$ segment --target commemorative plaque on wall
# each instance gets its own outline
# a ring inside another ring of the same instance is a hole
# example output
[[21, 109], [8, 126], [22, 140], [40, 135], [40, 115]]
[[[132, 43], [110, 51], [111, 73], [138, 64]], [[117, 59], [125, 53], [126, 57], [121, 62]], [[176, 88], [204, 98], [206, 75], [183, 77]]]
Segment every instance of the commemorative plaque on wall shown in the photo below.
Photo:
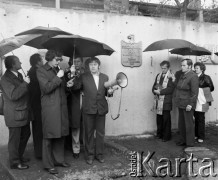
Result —
[[137, 67], [141, 66], [142, 62], [142, 43], [141, 41], [137, 43], [128, 43], [124, 41], [121, 41], [121, 61], [123, 66], [128, 67]]

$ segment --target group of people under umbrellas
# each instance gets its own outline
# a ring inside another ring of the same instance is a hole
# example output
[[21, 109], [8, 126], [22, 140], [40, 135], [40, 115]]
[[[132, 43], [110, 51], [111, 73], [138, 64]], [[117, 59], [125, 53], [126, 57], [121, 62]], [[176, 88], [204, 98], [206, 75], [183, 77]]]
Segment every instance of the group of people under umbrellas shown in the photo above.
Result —
[[[70, 127], [70, 145], [72, 145], [73, 155], [75, 159], [79, 158], [80, 148], [80, 130], [84, 131], [83, 141], [85, 149], [85, 155], [86, 163], [91, 165], [96, 158], [100, 163], [104, 163], [104, 154], [105, 116], [108, 111], [108, 105], [105, 96], [113, 94], [113, 89], [106, 89], [104, 83], [108, 81], [108, 76], [100, 72], [100, 60], [93, 56], [100, 55], [109, 55], [113, 53], [113, 49], [106, 45], [95, 40], [71, 34], [54, 29], [50, 34], [41, 27], [17, 35], [33, 34], [38, 37], [31, 38], [26, 41], [22, 41], [27, 45], [40, 49], [45, 48], [49, 49], [45, 56], [46, 63], [43, 65], [41, 55], [35, 54], [30, 57], [31, 68], [28, 73], [28, 77], [23, 77], [19, 71], [21, 68], [21, 62], [17, 56], [6, 56], [5, 61], [6, 71], [2, 77], [0, 82], [4, 103], [4, 114], [6, 125], [9, 129], [9, 137], [8, 146], [10, 167], [13, 169], [27, 169], [30, 167], [26, 164], [30, 159], [23, 157], [30, 134], [30, 120], [32, 120], [32, 129], [35, 154], [36, 158], [42, 158], [44, 168], [51, 174], [58, 174], [56, 166], [67, 167], [71, 166], [64, 160], [64, 151], [65, 137], [69, 135], [69, 125]], [[210, 93], [213, 89], [212, 80], [204, 74], [205, 68], [202, 64], [195, 64], [196, 74], [192, 70], [192, 62], [189, 58], [181, 61], [181, 71], [179, 71], [173, 76], [169, 69], [170, 65], [168, 61], [163, 61], [160, 65], [163, 72], [157, 75], [152, 91], [155, 95], [155, 107], [157, 110], [157, 137], [167, 141], [171, 139], [171, 121], [170, 112], [172, 108], [172, 95], [175, 88], [177, 104], [179, 111], [179, 128], [181, 140], [177, 145], [184, 145], [193, 146], [194, 132], [193, 114], [195, 117], [195, 133], [199, 142], [204, 139], [204, 130], [205, 112], [202, 108], [202, 96], [206, 93]], [[70, 56], [69, 67], [65, 72], [58, 66], [62, 59], [62, 55]], [[82, 68], [83, 61], [83, 57], [91, 57], [86, 60], [86, 69]], [[203, 105], [207, 106], [209, 101], [204, 98]], [[198, 100], [201, 111], [197, 110]], [[96, 140], [94, 144], [94, 134], [95, 130]], [[83, 121], [83, 126], [81, 129], [81, 118]]]
[[[51, 174], [58, 174], [56, 166], [67, 167], [71, 165], [65, 161], [64, 156], [65, 137], [69, 135], [72, 141], [68, 142], [72, 148], [74, 159], [79, 158], [80, 150], [80, 130], [84, 131], [83, 141], [84, 145], [86, 163], [91, 165], [96, 158], [100, 163], [104, 163], [104, 155], [105, 117], [108, 111], [108, 105], [105, 96], [113, 94], [113, 89], [109, 88], [105, 88], [104, 83], [109, 80], [108, 76], [100, 72], [101, 61], [94, 55], [110, 55], [113, 51], [109, 46], [94, 40], [77, 36], [76, 41], [72, 41], [66, 46], [67, 50], [57, 47], [52, 47], [46, 52], [45, 59], [47, 62], [43, 65], [42, 57], [38, 54], [33, 54], [30, 58], [31, 67], [28, 73], [28, 77], [23, 77], [19, 71], [21, 68], [21, 63], [18, 57], [14, 55], [5, 57], [5, 63], [6, 71], [2, 77], [0, 82], [4, 104], [3, 111], [6, 125], [9, 129], [9, 139], [8, 143], [9, 161], [11, 169], [28, 169], [29, 167], [26, 163], [31, 159], [24, 157], [24, 153], [30, 134], [30, 119], [32, 122], [32, 129], [34, 148], [36, 158], [42, 159], [44, 168]], [[26, 45], [32, 44], [36, 47], [41, 48], [43, 42], [52, 39], [45, 30], [45, 34], [27, 42]], [[69, 61], [69, 68], [64, 71], [58, 66], [62, 59], [63, 53], [69, 53], [69, 45], [73, 42], [70, 56], [72, 56]], [[83, 60], [82, 56], [89, 57], [86, 61], [86, 69], [82, 68]], [[90, 54], [85, 48], [83, 52], [82, 47], [87, 45], [90, 47]], [[40, 28], [32, 34], [40, 34], [44, 28]], [[31, 34], [31, 30], [24, 33]], [[96, 136], [96, 140], [94, 144], [94, 136]], [[66, 36], [61, 40], [65, 41]], [[43, 36], [47, 37], [44, 40]]]
[[[155, 98], [154, 101], [154, 109], [157, 115], [156, 118], [157, 130], [156, 137], [164, 142], [171, 140], [171, 116], [170, 112], [172, 109], [174, 98], [174, 104], [178, 109], [178, 127], [180, 136], [179, 140], [176, 144], [179, 146], [191, 147], [195, 145], [195, 141], [199, 143], [203, 142], [205, 138], [205, 112], [207, 112], [211, 103], [213, 99], [211, 92], [214, 91], [214, 86], [212, 80], [209, 76], [205, 74], [206, 66], [201, 62], [196, 62], [194, 65], [194, 72], [193, 69], [193, 64], [192, 59], [186, 58], [181, 60], [181, 70], [177, 71], [174, 76], [170, 68], [170, 62], [165, 60], [160, 63], [160, 65], [162, 72], [157, 75], [154, 83], [152, 89]], [[211, 52], [204, 48], [199, 46], [196, 46], [191, 43], [187, 41], [175, 39], [170, 39], [168, 40], [158, 41], [152, 44], [145, 49], [145, 51], [150, 51], [153, 49], [157, 50], [166, 49], [171, 49], [177, 46], [181, 46], [180, 48], [176, 48], [170, 51], [172, 54], [189, 55], [194, 55], [198, 56], [203, 55], [211, 55]]]

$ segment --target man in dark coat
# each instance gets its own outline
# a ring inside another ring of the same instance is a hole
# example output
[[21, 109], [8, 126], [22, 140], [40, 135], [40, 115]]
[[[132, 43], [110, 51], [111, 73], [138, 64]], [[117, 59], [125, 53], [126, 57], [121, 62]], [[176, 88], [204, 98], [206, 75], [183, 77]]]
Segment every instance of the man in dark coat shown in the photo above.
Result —
[[[67, 100], [68, 98], [68, 107], [69, 117], [70, 129], [71, 135], [70, 133], [71, 138], [69, 138], [72, 142], [67, 141], [67, 143], [69, 143], [73, 150], [73, 156], [75, 159], [79, 158], [80, 150], [80, 132], [83, 131], [83, 126], [81, 126], [82, 124], [82, 108], [81, 110], [82, 104], [82, 93], [79, 88], [77, 90], [69, 92], [68, 95]], [[71, 78], [75, 78], [76, 81], [84, 72], [84, 70], [82, 67], [82, 62], [83, 64], [82, 58], [79, 57], [73, 60], [72, 57], [69, 61], [69, 65], [71, 68], [69, 68], [69, 71], [67, 71], [65, 76], [70, 79], [72, 75], [74, 76]], [[76, 66], [74, 67], [72, 68], [72, 66]], [[73, 62], [74, 60], [74, 64]]]
[[21, 63], [18, 57], [14, 56], [7, 56], [5, 59], [5, 66], [7, 70], [1, 79], [1, 87], [3, 95], [4, 105], [3, 114], [4, 112], [5, 121], [6, 125], [9, 129], [9, 138], [8, 145], [9, 159], [10, 167], [13, 169], [20, 169], [20, 170], [29, 168], [29, 166], [23, 163], [30, 160], [23, 157], [23, 156], [28, 140], [30, 136], [29, 113], [29, 100], [28, 87], [29, 79], [25, 77], [25, 82], [22, 75], [22, 74], [17, 71], [21, 68]]
[[195, 138], [194, 122], [193, 118], [194, 112], [196, 105], [198, 93], [199, 83], [198, 76], [192, 70], [192, 66], [193, 64], [191, 59], [183, 59], [181, 63], [181, 69], [183, 73], [180, 77], [180, 78], [177, 84], [176, 89], [175, 101], [176, 105], [179, 109], [179, 121], [178, 123], [180, 135], [180, 140], [177, 144], [177, 145], [182, 146], [186, 145], [187, 146], [194, 146]]
[[34, 148], [35, 156], [36, 158], [41, 159], [42, 157], [42, 137], [43, 139], [42, 131], [42, 127], [41, 108], [41, 93], [38, 80], [36, 74], [36, 70], [43, 65], [42, 59], [40, 55], [41, 54], [34, 54], [30, 57], [30, 61], [31, 67], [29, 71], [28, 70], [28, 75], [30, 79], [29, 88], [30, 100], [31, 110], [33, 115], [32, 126], [32, 131]]
[[[82, 89], [84, 94], [83, 99], [82, 112], [83, 110], [83, 117], [85, 133], [85, 150], [86, 162], [91, 165], [93, 163], [94, 157], [101, 163], [104, 163], [104, 158], [103, 154], [104, 148], [105, 124], [105, 116], [108, 112], [108, 106], [107, 101], [105, 97], [107, 94], [107, 90], [103, 84], [108, 81], [108, 76], [104, 74], [99, 72], [100, 64], [100, 60], [95, 57], [88, 59], [88, 61], [90, 72], [84, 73], [80, 78], [79, 83], [75, 83], [75, 89], [79, 88]], [[95, 146], [94, 148], [94, 133], [96, 130], [96, 135]], [[110, 91], [108, 92], [112, 94], [114, 92]]]
[[65, 162], [64, 155], [64, 137], [69, 134], [69, 125], [67, 105], [67, 100], [66, 96], [65, 91], [66, 84], [63, 77], [64, 75], [64, 71], [60, 69], [58, 65], [62, 58], [61, 54], [57, 52], [52, 50], [48, 50], [46, 54], [45, 58], [48, 62], [44, 65], [37, 69], [37, 76], [39, 83], [41, 91], [42, 120], [43, 132], [43, 161], [44, 167], [49, 173], [53, 174], [57, 174], [59, 172], [53, 167], [56, 166], [69, 167], [70, 165]]
[[172, 96], [174, 89], [174, 84], [172, 81], [172, 74], [169, 69], [171, 64], [167, 61], [162, 61], [160, 64], [163, 73], [159, 73], [156, 77], [154, 84], [152, 88], [152, 92], [153, 92], [156, 98], [155, 101], [155, 107], [157, 115], [156, 119], [157, 123], [157, 138], [161, 138], [163, 142], [169, 141], [171, 138], [171, 117], [170, 112], [172, 109]]

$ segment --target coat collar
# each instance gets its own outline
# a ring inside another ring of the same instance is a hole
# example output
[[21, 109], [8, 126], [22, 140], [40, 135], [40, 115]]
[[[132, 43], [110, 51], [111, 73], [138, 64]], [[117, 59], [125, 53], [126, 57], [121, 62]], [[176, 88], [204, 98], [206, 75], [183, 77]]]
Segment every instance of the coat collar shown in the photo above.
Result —
[[47, 63], [49, 62], [46, 62], [46, 65], [45, 63], [44, 67], [47, 71], [53, 68]]
[[100, 88], [102, 83], [102, 73], [99, 72], [99, 79], [98, 90], [95, 84], [94, 78], [92, 74], [90, 73], [92, 72], [88, 72], [88, 75], [90, 79], [91, 82], [92, 80], [92, 84], [96, 87], [95, 88], [97, 92]]
[[[6, 70], [5, 75], [12, 79], [19, 79], [20, 80], [14, 73], [9, 70]], [[19, 71], [18, 74], [20, 74]]]
[[183, 75], [183, 79], [187, 78], [189, 76], [191, 76], [189, 75], [194, 73], [191, 69], [190, 71], [184, 74]]

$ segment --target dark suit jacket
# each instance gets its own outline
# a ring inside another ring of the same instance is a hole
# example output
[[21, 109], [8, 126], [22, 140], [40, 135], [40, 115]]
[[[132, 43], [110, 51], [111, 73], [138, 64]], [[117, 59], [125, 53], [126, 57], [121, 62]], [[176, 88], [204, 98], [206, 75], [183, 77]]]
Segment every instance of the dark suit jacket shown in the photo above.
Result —
[[[28, 73], [29, 79], [30, 77], [29, 89], [30, 99], [30, 103], [33, 113], [36, 114], [41, 115], [41, 93], [38, 80], [36, 74], [36, 72], [37, 68], [35, 67], [31, 67]], [[41, 118], [39, 119], [33, 119], [36, 120], [40, 120]]]
[[30, 122], [29, 121], [29, 102], [28, 85], [23, 79], [22, 74], [19, 73], [20, 79], [14, 74], [10, 71], [6, 70], [5, 74], [2, 76], [1, 81], [1, 86], [3, 94], [4, 104], [4, 110], [3, 108], [6, 126], [11, 127], [20, 127], [25, 125]]
[[180, 108], [185, 109], [187, 105], [191, 105], [193, 110], [194, 108], [195, 110], [198, 95], [199, 85], [199, 81], [198, 77], [195, 72], [192, 71], [192, 70], [187, 73], [182, 75], [181, 76], [177, 84], [176, 91], [176, 96], [175, 98], [176, 106]]
[[80, 89], [82, 89], [83, 93], [84, 93], [82, 107], [83, 113], [90, 114], [96, 114], [98, 111], [98, 114], [102, 115], [106, 115], [108, 112], [108, 105], [105, 97], [107, 93], [107, 89], [104, 87], [104, 83], [108, 81], [109, 80], [108, 76], [102, 73], [99, 74], [99, 82], [98, 91], [95, 84], [94, 79], [91, 73], [89, 72], [82, 74], [81, 78], [80, 76], [79, 85]]

